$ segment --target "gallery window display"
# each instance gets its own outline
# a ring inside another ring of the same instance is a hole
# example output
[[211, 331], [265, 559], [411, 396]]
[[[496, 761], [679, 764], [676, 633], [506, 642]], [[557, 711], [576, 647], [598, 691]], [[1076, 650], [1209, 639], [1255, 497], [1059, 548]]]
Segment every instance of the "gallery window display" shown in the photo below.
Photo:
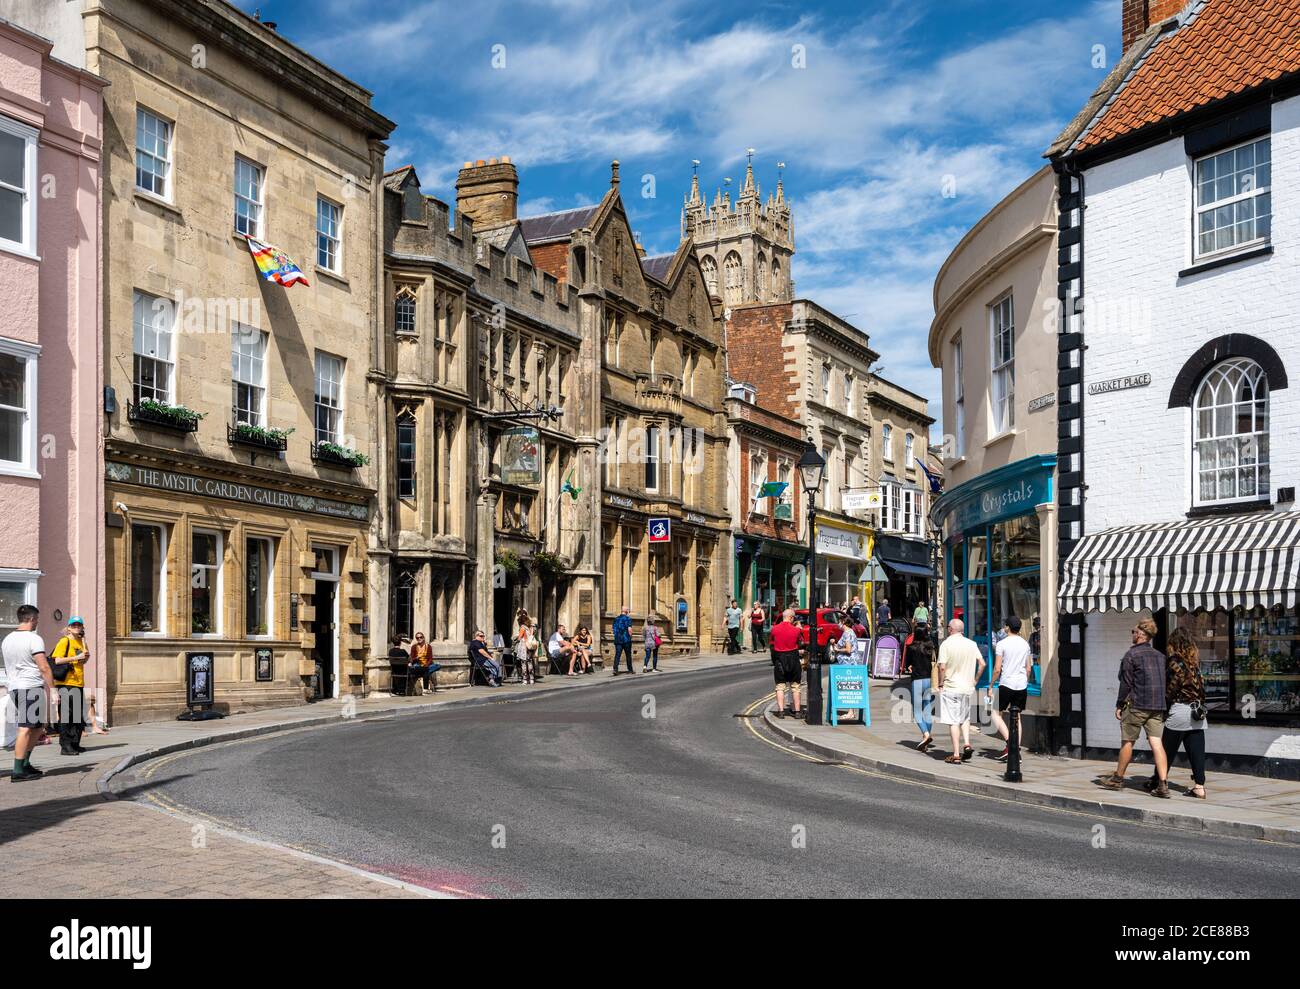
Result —
[[1199, 658], [1207, 694], [1207, 707], [1212, 717], [1224, 720], [1254, 720], [1266, 723], [1300, 724], [1300, 613], [1294, 608], [1245, 609], [1188, 612], [1176, 617], [1177, 625], [1191, 631], [1200, 652]]

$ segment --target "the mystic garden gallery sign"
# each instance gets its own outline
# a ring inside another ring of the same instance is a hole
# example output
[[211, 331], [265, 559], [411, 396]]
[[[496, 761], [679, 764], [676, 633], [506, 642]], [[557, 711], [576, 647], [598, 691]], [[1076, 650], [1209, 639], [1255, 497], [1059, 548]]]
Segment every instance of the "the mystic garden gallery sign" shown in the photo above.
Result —
[[368, 520], [368, 507], [363, 504], [354, 504], [247, 484], [219, 480], [198, 475], [113, 462], [108, 462], [105, 471], [107, 480], [132, 484], [177, 494], [216, 498], [264, 507], [363, 521]]

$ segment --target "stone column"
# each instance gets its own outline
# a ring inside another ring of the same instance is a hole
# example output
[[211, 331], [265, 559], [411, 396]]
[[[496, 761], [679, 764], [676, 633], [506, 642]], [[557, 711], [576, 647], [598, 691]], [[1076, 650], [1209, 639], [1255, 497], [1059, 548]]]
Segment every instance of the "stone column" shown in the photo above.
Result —
[[[477, 561], [475, 587], [475, 625], [485, 630], [490, 645], [494, 631], [493, 616], [495, 560], [495, 521], [499, 496], [497, 491], [484, 488], [477, 499], [476, 533], [477, 539]], [[509, 629], [499, 630], [508, 637]]]

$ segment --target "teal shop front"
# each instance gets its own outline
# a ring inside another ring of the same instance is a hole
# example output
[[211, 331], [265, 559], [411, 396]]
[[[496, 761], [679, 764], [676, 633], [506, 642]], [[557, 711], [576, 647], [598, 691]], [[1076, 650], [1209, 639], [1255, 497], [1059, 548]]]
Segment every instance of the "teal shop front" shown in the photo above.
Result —
[[994, 646], [1003, 638], [1005, 621], [1013, 614], [1021, 619], [1021, 634], [1028, 640], [1036, 668], [1030, 683], [1030, 713], [1055, 715], [1059, 706], [1053, 666], [1056, 638], [1056, 507], [1054, 503], [1055, 456], [1032, 456], [989, 472], [946, 492], [933, 504], [932, 517], [943, 533], [943, 565], [945, 569], [946, 615], [963, 620], [966, 634], [977, 643], [988, 662], [978, 687], [989, 687]]

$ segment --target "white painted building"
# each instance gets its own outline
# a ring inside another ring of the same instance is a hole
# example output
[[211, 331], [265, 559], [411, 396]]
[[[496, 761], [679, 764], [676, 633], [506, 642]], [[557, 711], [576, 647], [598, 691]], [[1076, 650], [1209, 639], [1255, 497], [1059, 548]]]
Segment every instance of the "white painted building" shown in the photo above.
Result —
[[1300, 381], [1290, 382], [1300, 359], [1300, 51], [1271, 56], [1260, 38], [1293, 36], [1300, 17], [1263, 13], [1244, 0], [1195, 0], [1168, 20], [1137, 33], [1107, 83], [1051, 150], [1061, 192], [1060, 284], [1064, 301], [1058, 410], [1062, 585], [1061, 660], [1071, 666], [1073, 744], [1083, 750], [1114, 750], [1121, 744], [1115, 706], [1119, 664], [1138, 614], [1151, 613], [1164, 637], [1180, 624], [1196, 636], [1210, 709], [1207, 749], [1218, 762], [1273, 775], [1300, 776], [1300, 558], [1295, 490], [1300, 483]]

